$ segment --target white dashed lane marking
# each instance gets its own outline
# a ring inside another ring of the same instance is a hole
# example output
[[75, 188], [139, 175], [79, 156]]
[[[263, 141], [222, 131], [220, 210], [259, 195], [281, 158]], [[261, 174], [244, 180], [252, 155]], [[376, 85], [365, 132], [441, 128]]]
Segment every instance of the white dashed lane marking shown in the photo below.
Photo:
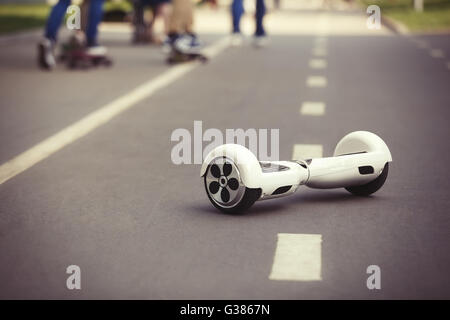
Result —
[[321, 259], [322, 235], [318, 234], [299, 234], [279, 233], [271, 272], [268, 279], [273, 280], [302, 281], [318, 281], [322, 280], [321, 269], [322, 264]]
[[425, 49], [429, 47], [427, 43], [428, 42], [426, 42], [423, 40], [417, 40], [416, 43], [419, 48], [424, 49]]
[[329, 39], [323, 36], [318, 36], [320, 37], [316, 37], [314, 41], [315, 41], [315, 44], [326, 44], [328, 40]]
[[309, 87], [326, 87], [327, 85], [327, 79], [323, 76], [309, 76], [306, 81], [306, 85]]
[[323, 69], [327, 67], [327, 61], [323, 59], [311, 59], [309, 62], [309, 67], [315, 69]]
[[[319, 234], [299, 234], [279, 233], [272, 268], [269, 276], [269, 280], [299, 281], [318, 281], [322, 280], [321, 269], [321, 250], [322, 236]], [[293, 147], [292, 159], [296, 160], [322, 157], [323, 153], [323, 146], [318, 144], [295, 144]], [[313, 56], [318, 57], [325, 57], [327, 54], [327, 39], [324, 34], [327, 27], [326, 21], [320, 21], [320, 28], [322, 32], [318, 37], [314, 39], [314, 46], [312, 52]], [[326, 106], [324, 102], [316, 101], [304, 101], [299, 111], [301, 115], [320, 116], [324, 114]], [[323, 76], [309, 76], [306, 80], [307, 87], [315, 88], [327, 86], [327, 78]], [[327, 66], [327, 60], [320, 58], [314, 58], [309, 61], [309, 67], [313, 69], [325, 69]]]
[[431, 57], [436, 58], [444, 58], [445, 56], [444, 52], [442, 50], [438, 49], [431, 49], [430, 52], [429, 51]]
[[318, 158], [322, 157], [323, 153], [323, 146], [319, 144], [295, 144], [293, 148], [292, 159], [293, 160], [300, 160], [305, 159]]
[[300, 114], [305, 115], [320, 116], [324, 114], [325, 112], [325, 103], [323, 102], [314, 102], [310, 101], [312, 102], [303, 102], [303, 103], [300, 109]]

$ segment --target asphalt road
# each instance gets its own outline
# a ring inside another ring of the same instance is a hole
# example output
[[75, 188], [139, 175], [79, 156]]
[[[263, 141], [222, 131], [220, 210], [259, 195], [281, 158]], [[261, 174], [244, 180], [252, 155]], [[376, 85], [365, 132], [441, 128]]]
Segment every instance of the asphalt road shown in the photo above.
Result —
[[[400, 36], [385, 30], [367, 31], [362, 13], [343, 11], [334, 12], [287, 10], [278, 14], [279, 19], [308, 19], [326, 22], [326, 33], [319, 27], [291, 33], [273, 32], [269, 47], [257, 50], [247, 43], [241, 47], [226, 49], [205, 65], [200, 65], [97, 129], [0, 185], [0, 297], [16, 299], [42, 298], [245, 299], [450, 298], [450, 265], [449, 168], [450, 70], [448, 66], [450, 36]], [[386, 185], [371, 198], [357, 198], [342, 190], [311, 190], [304, 187], [291, 197], [256, 203], [247, 213], [240, 215], [221, 214], [209, 203], [199, 176], [200, 165], [173, 165], [170, 156], [174, 143], [170, 141], [171, 132], [180, 127], [193, 132], [193, 120], [203, 120], [203, 129], [280, 128], [280, 159], [291, 159], [294, 144], [322, 144], [325, 155], [331, 155], [338, 140], [353, 130], [367, 130], [379, 134], [389, 145], [393, 159]], [[114, 68], [71, 72], [61, 67], [49, 74], [35, 68], [35, 38], [2, 43], [0, 53], [1, 80], [0, 163], [5, 162], [104, 105], [168, 69], [158, 48], [129, 46], [129, 33], [112, 31], [101, 34], [115, 61]], [[321, 234], [321, 281], [269, 281], [279, 233]], [[327, 68], [313, 71], [308, 65], [317, 36], [327, 37]], [[82, 274], [82, 290], [67, 290], [66, 285], [66, 267], [73, 264], [80, 266]], [[299, 109], [303, 101], [320, 101], [326, 104], [326, 114], [317, 117], [300, 115]], [[381, 267], [382, 290], [368, 290], [366, 269], [370, 264]], [[326, 76], [328, 84], [325, 88], [308, 88], [305, 80], [311, 75]], [[208, 46], [226, 34], [200, 32]], [[442, 49], [445, 57], [431, 57], [429, 48]], [[333, 22], [351, 21], [350, 28]], [[426, 41], [427, 47], [419, 47], [417, 40]], [[361, 22], [360, 31], [352, 27]]]

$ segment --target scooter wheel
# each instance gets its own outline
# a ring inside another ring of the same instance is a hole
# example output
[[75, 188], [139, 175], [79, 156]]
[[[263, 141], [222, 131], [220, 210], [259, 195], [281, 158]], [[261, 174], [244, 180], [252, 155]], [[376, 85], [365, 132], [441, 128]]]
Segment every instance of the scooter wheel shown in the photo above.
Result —
[[370, 182], [364, 185], [347, 187], [345, 189], [351, 193], [358, 196], [368, 196], [374, 193], [380, 189], [384, 184], [387, 178], [389, 169], [389, 163], [387, 162], [384, 167], [382, 172], [381, 173], [377, 178]]
[[211, 203], [218, 209], [226, 213], [240, 213], [251, 207], [256, 200], [261, 196], [261, 189], [255, 189], [247, 188], [242, 182], [238, 167], [236, 165], [231, 159], [224, 157], [220, 157], [211, 161], [204, 176], [204, 183], [206, 192]]

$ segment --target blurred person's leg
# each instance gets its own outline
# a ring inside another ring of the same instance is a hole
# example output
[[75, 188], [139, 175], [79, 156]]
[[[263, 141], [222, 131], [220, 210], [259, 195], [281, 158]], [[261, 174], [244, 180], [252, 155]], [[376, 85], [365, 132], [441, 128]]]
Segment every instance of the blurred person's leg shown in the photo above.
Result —
[[241, 33], [240, 24], [241, 18], [244, 13], [244, 11], [243, 0], [233, 0], [232, 4], [231, 5], [232, 27], [231, 46], [240, 46], [243, 42], [243, 37]]
[[255, 36], [259, 37], [261, 36], [265, 36], [266, 34], [263, 25], [263, 19], [266, 12], [266, 8], [265, 5], [264, 0], [256, 0], [256, 12], [255, 16], [256, 20], [256, 27]]
[[194, 32], [193, 27], [194, 18], [193, 17], [193, 4], [191, 0], [172, 0], [172, 12], [170, 17], [169, 30], [169, 40], [172, 48], [181, 52], [188, 53], [198, 51], [200, 44]]
[[90, 0], [90, 4], [88, 16], [88, 21], [86, 33], [87, 43], [88, 47], [93, 47], [98, 45], [97, 40], [98, 26], [102, 19], [103, 13], [103, 4], [104, 0]]
[[172, 0], [172, 12], [170, 17], [169, 28], [169, 33], [174, 34], [182, 34], [186, 32], [190, 33], [193, 32], [193, 3], [189, 0]]
[[58, 30], [66, 13], [67, 9], [71, 3], [71, 0], [59, 0], [57, 4], [53, 7], [48, 17], [45, 32], [45, 37], [50, 40], [56, 42]]
[[162, 16], [163, 21], [164, 33], [166, 36], [169, 32], [169, 25], [170, 21], [171, 7], [170, 0], [162, 0], [159, 6], [158, 7], [158, 15]]
[[145, 41], [145, 35], [147, 27], [146, 26], [144, 16], [145, 5], [144, 0], [133, 0], [133, 22], [134, 30], [132, 40], [133, 43], [139, 43]]
[[144, 5], [143, 0], [134, 0], [133, 3], [133, 23], [135, 26], [139, 26], [144, 25]]
[[88, 23], [88, 16], [89, 12], [90, 0], [85, 0], [81, 3], [80, 8], [80, 17], [81, 23], [80, 28], [81, 26], [81, 30], [85, 35], [87, 27]]
[[149, 3], [152, 14], [152, 18], [150, 22], [146, 25], [145, 29], [145, 33], [148, 35], [150, 43], [151, 42], [153, 42], [153, 27], [156, 20], [158, 16], [158, 11], [159, 1], [157, 0], [149, 0], [151, 1], [146, 1]]
[[163, 28], [164, 38], [168, 35], [169, 31], [169, 26], [171, 9], [170, 0], [153, 0], [152, 6], [153, 16], [152, 20], [149, 25], [149, 29], [148, 31], [151, 36], [153, 41], [159, 42], [163, 39], [155, 39], [153, 32], [153, 27], [155, 23], [158, 18], [161, 18], [163, 22]]
[[57, 4], [53, 7], [47, 19], [44, 35], [44, 39], [41, 40], [38, 45], [38, 63], [41, 68], [49, 70], [53, 68], [56, 64], [56, 60], [54, 52], [54, 48], [57, 38], [58, 30], [66, 13], [67, 9], [72, 2], [69, 0], [59, 0]]
[[233, 1], [231, 5], [232, 21], [233, 27], [232, 33], [239, 33], [241, 32], [240, 28], [240, 24], [241, 18], [244, 12], [243, 1], [244, 0], [233, 0]]

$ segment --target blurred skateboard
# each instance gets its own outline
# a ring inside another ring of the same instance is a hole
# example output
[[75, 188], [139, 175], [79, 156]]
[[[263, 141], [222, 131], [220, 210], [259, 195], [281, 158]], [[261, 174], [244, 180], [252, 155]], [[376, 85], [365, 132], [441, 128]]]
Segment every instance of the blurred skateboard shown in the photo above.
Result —
[[106, 52], [94, 52], [86, 47], [83, 33], [76, 33], [72, 36], [71, 36], [68, 42], [62, 45], [61, 53], [57, 59], [61, 62], [65, 62], [67, 67], [71, 69], [82, 68], [87, 68], [101, 66], [106, 66], [108, 67], [112, 65], [112, 60], [107, 56]]
[[183, 62], [199, 61], [205, 64], [208, 60], [208, 58], [204, 55], [200, 53], [183, 53], [179, 51], [175, 50], [173, 50], [169, 53], [169, 57], [167, 59], [167, 63], [170, 64], [185, 63]]

